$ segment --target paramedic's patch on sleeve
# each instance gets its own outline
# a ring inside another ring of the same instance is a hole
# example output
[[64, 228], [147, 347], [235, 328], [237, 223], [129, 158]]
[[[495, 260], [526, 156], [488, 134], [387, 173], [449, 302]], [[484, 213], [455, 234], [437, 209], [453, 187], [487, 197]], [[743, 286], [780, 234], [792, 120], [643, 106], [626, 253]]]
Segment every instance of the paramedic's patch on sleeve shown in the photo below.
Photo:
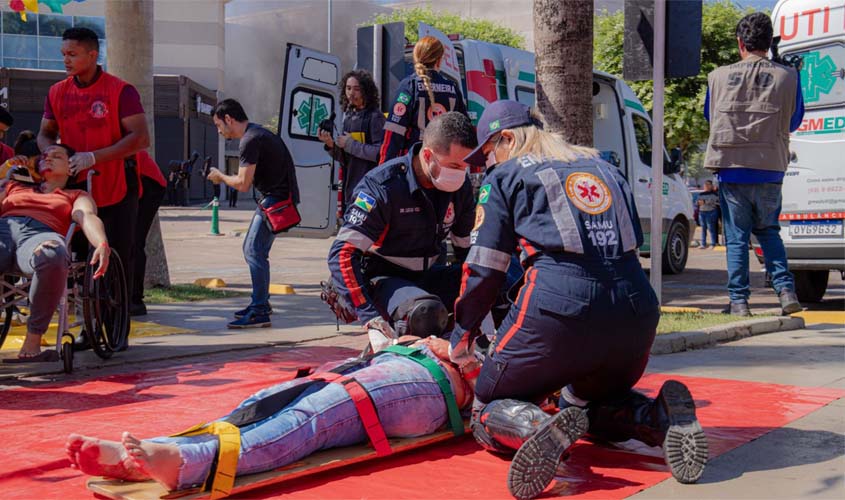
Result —
[[403, 116], [406, 112], [406, 107], [403, 103], [398, 102], [394, 105], [393, 110], [393, 114], [397, 116]]
[[483, 206], [479, 205], [476, 208], [476, 213], [474, 226], [472, 231], [478, 231], [483, 224], [485, 220], [485, 211]]
[[363, 224], [366, 220], [368, 214], [359, 209], [357, 205], [350, 208], [347, 212], [345, 218], [347, 222], [353, 225], [357, 226]]
[[490, 193], [491, 185], [489, 184], [485, 184], [481, 186], [479, 191], [478, 202], [480, 204], [484, 204], [488, 201]]
[[406, 92], [402, 92], [398, 95], [397, 100], [397, 102], [405, 105], [409, 104], [411, 99], [409, 94], [405, 93]]
[[355, 201], [354, 200], [354, 205], [360, 208], [369, 213], [376, 204], [376, 199], [364, 192], [359, 192]]

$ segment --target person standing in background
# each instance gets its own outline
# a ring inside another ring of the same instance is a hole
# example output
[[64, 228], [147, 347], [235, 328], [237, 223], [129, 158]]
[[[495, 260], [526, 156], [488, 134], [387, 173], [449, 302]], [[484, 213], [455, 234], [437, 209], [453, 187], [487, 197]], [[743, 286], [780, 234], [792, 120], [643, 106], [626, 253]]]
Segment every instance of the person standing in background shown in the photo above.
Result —
[[320, 128], [319, 138], [334, 155], [335, 159], [341, 162], [342, 182], [342, 201], [341, 216], [354, 200], [354, 189], [367, 172], [378, 165], [379, 153], [383, 138], [385, 119], [379, 108], [379, 93], [370, 73], [363, 70], [356, 70], [346, 73], [341, 82], [341, 106], [344, 112], [343, 134], [333, 140], [331, 133]]
[[428, 124], [436, 117], [450, 111], [455, 111], [467, 115], [464, 99], [455, 82], [444, 76], [439, 70], [445, 50], [441, 42], [432, 36], [425, 36], [417, 42], [413, 50], [414, 73], [400, 82], [398, 91], [384, 127], [384, 138], [380, 153], [379, 164], [406, 155], [410, 147], [423, 140], [423, 132]]
[[789, 134], [800, 126], [805, 113], [799, 75], [795, 69], [771, 61], [766, 57], [774, 39], [771, 19], [765, 13], [757, 12], [741, 18], [735, 30], [741, 61], [717, 68], [708, 75], [708, 86], [703, 114], [710, 123], [709, 137], [703, 165], [716, 173], [719, 183], [719, 193], [726, 238], [729, 304], [724, 312], [742, 316], [751, 316], [748, 303], [750, 295], [749, 262], [749, 248], [751, 233], [755, 236], [763, 251], [766, 269], [778, 294], [783, 315], [794, 313], [802, 309], [795, 292], [794, 276], [789, 272], [786, 252], [780, 234], [779, 218], [782, 206], [782, 184], [789, 161]]
[[717, 246], [719, 241], [718, 236], [719, 196], [715, 190], [712, 180], [707, 180], [704, 185], [705, 191], [700, 193], [697, 202], [699, 206], [699, 216], [701, 223], [702, 236], [701, 239], [701, 249], [707, 249], [707, 234], [709, 230], [713, 247]]
[[[94, 169], [98, 174], [92, 182], [91, 192], [112, 248], [118, 255], [125, 278], [128, 292], [133, 289], [133, 252], [137, 221], [140, 177], [137, 167], [136, 153], [150, 146], [150, 137], [139, 93], [132, 85], [106, 72], [97, 63], [100, 48], [97, 34], [88, 28], [74, 27], [63, 32], [61, 52], [68, 77], [50, 87], [37, 140], [41, 151], [60, 141], [77, 152], [70, 158], [71, 172], [75, 177], [71, 188], [86, 189], [87, 169]], [[78, 348], [87, 347], [87, 338], [80, 334]], [[122, 351], [126, 344], [115, 348]]]

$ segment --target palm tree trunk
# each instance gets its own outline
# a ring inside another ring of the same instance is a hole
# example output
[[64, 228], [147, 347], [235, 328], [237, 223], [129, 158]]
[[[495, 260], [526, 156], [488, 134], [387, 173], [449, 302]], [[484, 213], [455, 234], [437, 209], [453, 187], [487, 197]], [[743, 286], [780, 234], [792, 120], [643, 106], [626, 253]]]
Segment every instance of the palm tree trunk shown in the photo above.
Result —
[[533, 14], [537, 92], [537, 105], [544, 118], [548, 130], [560, 133], [571, 143], [589, 146], [593, 143], [592, 87], [593, 81], [592, 69], [593, 57], [593, 0], [533, 0]]
[[[107, 43], [107, 68], [109, 72], [135, 86], [141, 97], [151, 141], [150, 154], [154, 157], [154, 139], [155, 135], [154, 120], [154, 84], [153, 80], [154, 8], [154, 0], [106, 0], [105, 8]], [[156, 216], [148, 235], [146, 243], [147, 262], [145, 280], [145, 286], [170, 286], [170, 279], [158, 216]]]

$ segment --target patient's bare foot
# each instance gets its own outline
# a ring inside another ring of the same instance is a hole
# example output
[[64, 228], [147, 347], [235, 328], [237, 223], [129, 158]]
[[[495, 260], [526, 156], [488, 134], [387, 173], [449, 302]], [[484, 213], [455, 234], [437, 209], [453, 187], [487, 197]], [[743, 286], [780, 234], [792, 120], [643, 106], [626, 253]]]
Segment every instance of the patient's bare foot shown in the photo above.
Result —
[[161, 484], [171, 491], [177, 489], [179, 470], [182, 464], [182, 458], [176, 445], [149, 442], [139, 440], [128, 432], [124, 432], [122, 436], [122, 445], [137, 467], [147, 475]]
[[103, 440], [77, 434], [69, 434], [66, 444], [66, 451], [73, 467], [89, 475], [102, 476], [130, 481], [143, 481], [151, 479], [150, 475], [145, 474], [128, 454], [120, 442]]

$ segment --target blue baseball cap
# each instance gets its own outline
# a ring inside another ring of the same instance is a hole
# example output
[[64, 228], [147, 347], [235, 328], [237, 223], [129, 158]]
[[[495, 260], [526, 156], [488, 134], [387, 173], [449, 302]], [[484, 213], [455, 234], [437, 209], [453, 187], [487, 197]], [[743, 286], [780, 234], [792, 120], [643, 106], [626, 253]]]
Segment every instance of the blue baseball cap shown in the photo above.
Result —
[[463, 160], [472, 165], [484, 165], [486, 159], [482, 149], [483, 145], [493, 136], [502, 130], [533, 124], [542, 125], [531, 117], [530, 107], [514, 100], [498, 100], [489, 105], [484, 111], [478, 122], [477, 131], [478, 146], [468, 155]]

